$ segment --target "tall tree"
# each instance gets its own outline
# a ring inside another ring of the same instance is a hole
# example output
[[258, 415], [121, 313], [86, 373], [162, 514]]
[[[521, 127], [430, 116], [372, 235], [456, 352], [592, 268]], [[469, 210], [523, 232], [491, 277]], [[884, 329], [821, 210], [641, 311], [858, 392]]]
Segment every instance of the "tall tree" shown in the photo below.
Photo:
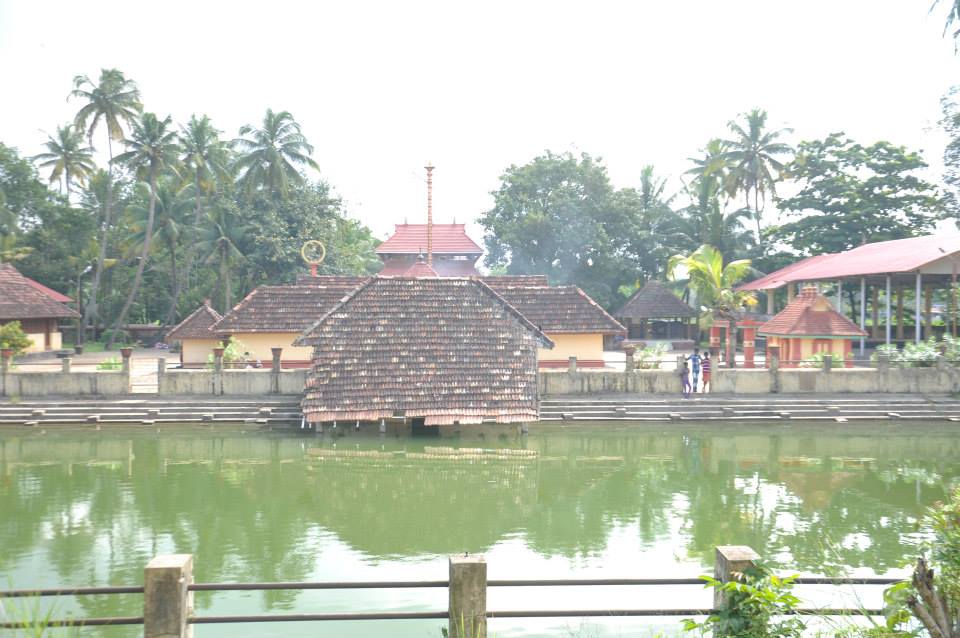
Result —
[[[192, 115], [187, 125], [181, 128], [178, 137], [181, 153], [180, 161], [183, 167], [184, 177], [192, 182], [194, 207], [193, 226], [199, 229], [203, 217], [202, 212], [204, 203], [209, 204], [211, 195], [215, 192], [218, 184], [229, 180], [229, 150], [219, 137], [220, 131], [216, 129], [206, 115], [199, 117]], [[185, 282], [191, 271], [196, 257], [196, 247], [192, 242], [187, 248], [185, 263], [179, 278], [176, 278], [172, 301], [164, 321], [167, 326], [174, 322], [179, 301]]]
[[793, 150], [788, 144], [778, 140], [784, 135], [791, 132], [791, 128], [772, 131], [766, 129], [767, 117], [766, 110], [754, 109], [747, 113], [741, 114], [742, 123], [735, 120], [728, 123], [728, 127], [733, 134], [733, 138], [722, 142], [726, 149], [722, 156], [729, 166], [736, 189], [744, 193], [746, 207], [751, 208], [750, 195], [753, 194], [753, 213], [757, 226], [756, 242], [761, 243], [761, 222], [763, 207], [767, 194], [775, 196], [775, 184], [780, 179], [784, 165]]
[[[943, 34], [945, 37], [949, 31], [951, 36], [956, 42], [960, 37], [960, 26], [950, 31], [955, 24], [960, 25], [960, 4], [960, 0], [945, 0], [948, 7], [948, 12], [945, 18]], [[940, 5], [942, 0], [934, 0], [929, 12], [932, 12]]]
[[116, 157], [116, 161], [125, 164], [136, 173], [141, 180], [145, 179], [149, 186], [149, 205], [146, 226], [135, 277], [123, 307], [117, 317], [106, 348], [111, 349], [118, 333], [125, 321], [130, 308], [139, 290], [144, 270], [149, 257], [154, 225], [157, 197], [157, 182], [160, 171], [176, 162], [178, 150], [175, 131], [171, 130], [172, 122], [169, 116], [161, 120], [154, 114], [147, 112], [133, 122], [130, 138], [123, 141], [129, 150]]
[[81, 131], [68, 124], [57, 128], [56, 136], [48, 136], [48, 140], [44, 145], [48, 151], [32, 157], [33, 161], [38, 162], [40, 167], [51, 170], [49, 183], [60, 182], [61, 191], [69, 198], [72, 191], [71, 186], [72, 178], [82, 185], [96, 169], [92, 156], [93, 148], [84, 144], [83, 136]]
[[679, 254], [671, 257], [668, 268], [670, 278], [676, 280], [686, 279], [688, 287], [694, 295], [697, 305], [717, 318], [730, 320], [736, 318], [739, 311], [745, 307], [756, 305], [756, 298], [752, 292], [735, 290], [735, 286], [752, 272], [751, 260], [747, 259], [731, 261], [725, 264], [722, 254], [714, 247], [709, 245], [703, 245], [689, 255]]
[[217, 277], [217, 289], [223, 292], [223, 304], [220, 310], [225, 313], [233, 307], [233, 272], [236, 264], [246, 258], [240, 247], [244, 237], [249, 231], [227, 206], [217, 206], [211, 210], [207, 222], [199, 233], [196, 246], [205, 264], [216, 267]]
[[102, 69], [98, 82], [94, 83], [88, 76], [82, 75], [74, 77], [74, 88], [69, 97], [85, 101], [75, 116], [75, 126], [80, 130], [86, 130], [88, 139], [92, 140], [93, 134], [102, 122], [107, 131], [108, 175], [104, 214], [100, 231], [100, 243], [98, 257], [88, 302], [82, 322], [83, 329], [77, 337], [82, 344], [85, 328], [96, 322], [100, 284], [105, 262], [108, 236], [112, 222], [113, 190], [113, 142], [124, 138], [123, 125], [129, 123], [142, 108], [139, 90], [134, 82], [126, 78], [122, 72], [116, 69]]
[[[178, 180], [171, 176], [159, 180], [157, 189], [153, 239], [166, 249], [166, 256], [169, 260], [169, 271], [167, 281], [171, 287], [170, 293], [171, 305], [175, 303], [180, 291], [179, 255], [185, 234], [196, 229], [197, 225], [191, 225], [191, 213], [194, 207], [194, 188], [192, 184], [180, 185]], [[126, 209], [133, 222], [129, 239], [134, 245], [141, 248], [146, 240], [150, 213], [149, 209], [150, 193], [149, 187], [142, 182], [137, 185], [135, 198]]]
[[239, 155], [235, 163], [239, 174], [238, 183], [249, 198], [260, 189], [268, 190], [275, 197], [286, 198], [291, 185], [304, 184], [304, 177], [299, 171], [298, 166], [304, 166], [319, 170], [317, 163], [310, 156], [314, 150], [302, 133], [300, 126], [288, 111], [274, 112], [268, 108], [260, 128], [245, 124], [239, 131], [241, 137], [233, 141]]
[[679, 229], [693, 245], [689, 248], [705, 244], [711, 245], [718, 250], [725, 260], [749, 254], [755, 246], [752, 235], [744, 225], [752, 216], [749, 208], [741, 208], [729, 211], [726, 204], [732, 201], [725, 197], [722, 185], [723, 175], [713, 172], [695, 178], [690, 184], [686, 185], [685, 192], [691, 203], [680, 211]]
[[863, 147], [840, 132], [820, 140], [804, 141], [798, 146], [797, 158], [786, 168], [801, 188], [795, 196], [780, 200], [779, 207], [795, 219], [774, 230], [773, 236], [804, 255], [843, 251], [864, 243], [904, 238], [931, 231], [944, 214], [945, 205], [936, 187], [917, 176], [918, 171], [927, 167], [920, 154], [884, 141]]

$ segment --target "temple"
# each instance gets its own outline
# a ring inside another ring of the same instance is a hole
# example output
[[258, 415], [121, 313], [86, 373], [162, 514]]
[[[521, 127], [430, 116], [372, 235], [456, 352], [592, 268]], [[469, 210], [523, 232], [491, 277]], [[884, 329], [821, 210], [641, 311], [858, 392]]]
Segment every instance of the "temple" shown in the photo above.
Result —
[[463, 424], [528, 422], [538, 420], [537, 349], [553, 347], [549, 338], [481, 280], [470, 278], [405, 277], [373, 277], [366, 281], [315, 322], [293, 344], [297, 347], [313, 347], [313, 361], [302, 405], [307, 422], [314, 424], [383, 420], [410, 420], [412, 427]]
[[[466, 234], [465, 224], [432, 224], [432, 268], [439, 276], [448, 277], [477, 276], [481, 274], [476, 267], [476, 263], [483, 253], [483, 249]], [[419, 255], [427, 255], [428, 247], [428, 224], [407, 224], [395, 224], [395, 233], [376, 249], [376, 253], [384, 263], [383, 267], [379, 274], [386, 276], [403, 275], [416, 264]]]
[[64, 305], [70, 298], [24, 276], [12, 264], [0, 263], [0, 324], [19, 321], [23, 330], [32, 342], [25, 352], [38, 352], [58, 350], [62, 347], [62, 337], [59, 325], [59, 320], [79, 318], [79, 313]]
[[210, 306], [209, 300], [207, 300], [182, 321], [168, 332], [165, 338], [168, 343], [180, 343], [180, 361], [181, 367], [201, 367], [205, 366], [214, 348], [220, 344], [220, 339], [210, 328], [223, 317]]

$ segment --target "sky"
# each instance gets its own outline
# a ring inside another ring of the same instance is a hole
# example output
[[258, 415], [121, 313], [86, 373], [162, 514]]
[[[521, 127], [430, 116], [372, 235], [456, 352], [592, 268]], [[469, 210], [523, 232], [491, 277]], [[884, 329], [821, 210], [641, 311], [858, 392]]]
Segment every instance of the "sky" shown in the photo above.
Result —
[[843, 131], [864, 144], [882, 139], [923, 151], [937, 180], [944, 139], [937, 129], [940, 96], [960, 80], [960, 58], [942, 34], [944, 10], [927, 13], [932, 0], [635, 0], [631, 2], [537, 0], [335, 2], [168, 0], [161, 2], [0, 0], [0, 140], [28, 156], [40, 152], [47, 133], [71, 120], [79, 105], [66, 101], [74, 75], [98, 76], [101, 67], [117, 67], [140, 85], [145, 108], [183, 123], [193, 113], [207, 113], [228, 139], [244, 124], [259, 124], [266, 108], [291, 111], [315, 149], [322, 176], [344, 200], [348, 212], [384, 239], [396, 223], [425, 221], [425, 163], [434, 163], [434, 219], [472, 223], [493, 204], [491, 194], [509, 165], [526, 163], [544, 151], [586, 153], [603, 158], [615, 187], [637, 186], [642, 166], [652, 163], [675, 192], [690, 161], [711, 137], [724, 136], [728, 121], [756, 106], [768, 110], [770, 126], [793, 128], [792, 142]]

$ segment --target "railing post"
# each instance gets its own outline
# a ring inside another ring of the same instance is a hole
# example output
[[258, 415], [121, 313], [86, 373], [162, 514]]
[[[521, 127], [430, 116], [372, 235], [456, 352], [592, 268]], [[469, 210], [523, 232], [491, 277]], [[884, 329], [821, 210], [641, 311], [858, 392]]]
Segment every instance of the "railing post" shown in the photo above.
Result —
[[449, 638], [487, 638], [486, 611], [487, 572], [485, 558], [481, 555], [465, 555], [449, 556], [449, 593], [448, 634]]
[[274, 394], [279, 394], [280, 391], [279, 384], [281, 368], [281, 361], [282, 347], [272, 347], [271, 350], [272, 355], [271, 378], [271, 388], [270, 392]]
[[158, 556], [152, 559], [145, 568], [144, 577], [144, 638], [191, 638], [193, 634], [192, 625], [188, 624], [188, 620], [193, 610], [193, 594], [187, 589], [193, 582], [193, 556], [188, 554]]
[[164, 389], [163, 387], [167, 364], [167, 359], [164, 357], [158, 357], [157, 364], [157, 378], [158, 394], [163, 394]]
[[133, 349], [129, 347], [120, 348], [120, 352], [122, 357], [122, 372], [126, 380], [126, 392], [129, 393], [131, 389], [132, 381], [132, 371], [131, 358]]
[[72, 357], [65, 357], [61, 359], [62, 369], [62, 373], [67, 374], [71, 373]]
[[625, 372], [632, 372], [635, 367], [634, 356], [635, 352], [635, 348], [632, 346], [628, 346], [624, 348], [625, 356]]
[[568, 371], [572, 373], [577, 371], [577, 356], [570, 356], [568, 362], [569, 360], [568, 367]]
[[770, 378], [770, 393], [780, 393], [780, 379], [779, 375], [780, 357], [780, 346], [768, 346], [768, 357], [767, 366], [769, 370]]
[[5, 348], [0, 351], [0, 396], [6, 396], [7, 394], [8, 373], [14, 350]]
[[827, 353], [823, 358], [823, 372], [827, 373], [831, 372], [833, 365], [833, 359], [831, 354]]
[[223, 366], [224, 362], [223, 358], [225, 347], [213, 347], [214, 359], [214, 370], [212, 394], [222, 394], [223, 381], [222, 380]]
[[[714, 577], [721, 582], [729, 582], [737, 579], [738, 575], [755, 566], [755, 561], [761, 557], [751, 548], [747, 546], [717, 546], [715, 552], [715, 564]], [[714, 588], [714, 609], [720, 609], [726, 604], [726, 593]]]

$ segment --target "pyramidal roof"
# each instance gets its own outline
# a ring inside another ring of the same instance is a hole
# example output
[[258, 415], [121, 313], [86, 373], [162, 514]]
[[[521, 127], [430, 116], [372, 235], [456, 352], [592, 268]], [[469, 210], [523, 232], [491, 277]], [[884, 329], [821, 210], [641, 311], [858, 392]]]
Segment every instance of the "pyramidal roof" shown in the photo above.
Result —
[[[480, 255], [484, 250], [466, 234], [465, 224], [433, 224], [432, 237], [432, 250], [434, 254], [453, 254]], [[390, 254], [419, 254], [427, 251], [427, 224], [397, 224], [393, 235], [377, 247], [376, 251], [377, 255]]]
[[404, 272], [403, 277], [439, 277], [438, 273], [420, 257], [414, 265]]
[[11, 264], [0, 263], [0, 320], [14, 320], [40, 318], [74, 318], [79, 317], [78, 313], [69, 308], [46, 292], [37, 288], [38, 284], [25, 277]]
[[167, 341], [190, 339], [215, 339], [219, 336], [210, 330], [211, 326], [223, 317], [207, 303], [204, 303], [168, 332], [166, 336]]
[[696, 317], [696, 311], [684, 302], [665, 286], [659, 282], [652, 280], [646, 283], [643, 288], [634, 293], [628, 301], [615, 314], [616, 318], [645, 319], [679, 318]]
[[805, 288], [786, 308], [760, 327], [757, 332], [762, 335], [797, 337], [854, 337], [867, 336], [866, 332], [836, 310], [828, 299], [817, 292], [816, 287], [810, 286]]

